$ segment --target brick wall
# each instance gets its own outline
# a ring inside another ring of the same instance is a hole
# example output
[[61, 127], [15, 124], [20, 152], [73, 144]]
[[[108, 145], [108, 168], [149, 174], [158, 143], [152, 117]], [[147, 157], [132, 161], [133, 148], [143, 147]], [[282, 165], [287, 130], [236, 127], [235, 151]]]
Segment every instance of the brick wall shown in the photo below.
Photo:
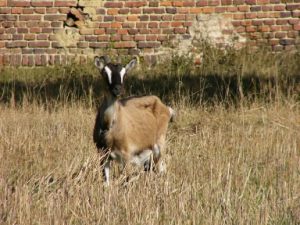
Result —
[[0, 65], [12, 65], [35, 66], [58, 64], [63, 64], [73, 57], [84, 62], [90, 57], [108, 52], [115, 54], [138, 54], [150, 60], [156, 55], [167, 54], [168, 50], [181, 52], [197, 50], [194, 43], [203, 37], [220, 46], [230, 44], [238, 47], [246, 43], [251, 46], [268, 46], [275, 51], [292, 50], [299, 46], [300, 20], [300, 0], [230, 0], [166, 1], [130, 1], [68, 0], [63, 1], [35, 0], [0, 0]]

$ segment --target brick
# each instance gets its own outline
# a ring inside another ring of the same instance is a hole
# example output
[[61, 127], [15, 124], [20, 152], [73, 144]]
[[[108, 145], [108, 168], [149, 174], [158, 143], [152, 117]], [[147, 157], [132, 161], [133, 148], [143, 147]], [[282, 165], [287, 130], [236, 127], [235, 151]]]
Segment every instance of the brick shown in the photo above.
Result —
[[173, 34], [174, 32], [174, 28], [164, 28], [163, 30], [162, 28], [162, 33], [165, 34]]
[[136, 23], [136, 28], [147, 28], [148, 27], [148, 23], [146, 22], [138, 22], [140, 23]]
[[10, 65], [15, 66], [21, 65], [21, 60], [22, 56], [19, 54], [17, 55], [13, 54], [15, 55], [11, 55], [10, 64]]
[[231, 5], [232, 4], [232, 0], [221, 0], [221, 4], [224, 5]]
[[108, 16], [104, 16], [103, 21], [106, 22], [113, 21], [114, 20], [114, 16], [110, 16], [112, 15]]
[[150, 17], [148, 16], [150, 15], [140, 15], [139, 18], [140, 21], [148, 21]]
[[280, 17], [291, 17], [292, 13], [287, 11], [285, 12], [280, 12]]
[[3, 21], [5, 22], [10, 21], [16, 21], [17, 19], [17, 15], [9, 15], [3, 14], [5, 15], [0, 15], [0, 22]]
[[159, 6], [159, 2], [149, 2], [149, 7], [158, 7]]
[[7, 0], [0, 0], [0, 7], [6, 7], [7, 5]]
[[105, 8], [122, 8], [123, 6], [123, 2], [105, 2], [104, 5]]
[[245, 17], [246, 19], [250, 19], [257, 18], [257, 13], [245, 13]]
[[142, 9], [140, 8], [131, 8], [130, 11], [131, 14], [141, 14], [142, 13]]
[[19, 7], [13, 7], [15, 8], [11, 8], [11, 13], [14, 14], [22, 14], [23, 9]]
[[196, 5], [197, 7], [201, 7], [208, 6], [208, 0], [199, 0], [201, 1], [197, 1]]
[[171, 22], [171, 26], [174, 27], [179, 27], [183, 25], [182, 22]]
[[122, 28], [122, 23], [118, 22], [112, 22], [111, 24], [111, 28]]
[[12, 42], [6, 42], [6, 47], [9, 48], [22, 48], [27, 47], [27, 41], [14, 41]]
[[0, 8], [0, 14], [10, 14], [11, 12], [11, 8], [5, 7], [4, 8]]
[[150, 21], [160, 21], [161, 19], [161, 15], [150, 15]]
[[35, 13], [40, 14], [45, 14], [46, 13], [46, 9], [44, 8], [35, 8], [34, 11]]
[[161, 33], [161, 29], [155, 28], [151, 28], [150, 30], [150, 34], [160, 34]]
[[50, 47], [50, 42], [46, 41], [36, 41], [32, 42], [28, 42], [28, 47]]
[[99, 28], [109, 28], [111, 25], [111, 23], [99, 23]]
[[19, 18], [20, 21], [34, 21], [32, 20], [37, 21], [41, 21], [41, 17], [42, 19], [41, 15], [20, 15]]
[[106, 30], [106, 34], [116, 34], [117, 33], [117, 29], [115, 28], [107, 28]]
[[46, 8], [46, 13], [49, 14], [53, 14], [58, 13], [58, 8]]
[[117, 15], [119, 10], [120, 9], [112, 8], [107, 10], [107, 15]]
[[32, 27], [34, 28], [30, 28], [30, 33], [41, 33], [42, 31], [42, 29], [37, 27]]
[[175, 8], [166, 8], [166, 13], [171, 14], [176, 14], [177, 13], [177, 9]]
[[27, 28], [17, 28], [17, 32], [20, 33], [28, 33], [29, 29]]
[[289, 2], [286, 6], [286, 9], [289, 10], [293, 10], [300, 9], [300, 3], [293, 4], [289, 4]]
[[251, 5], [252, 5], [256, 4], [256, 0], [245, 0], [245, 3]]
[[191, 0], [187, 1], [183, 1], [183, 7], [195, 7], [196, 5], [195, 1]]
[[174, 33], [177, 34], [182, 34], [186, 33], [187, 29], [185, 28], [174, 28]]
[[188, 14], [189, 12], [189, 8], [177, 8], [177, 13], [182, 14]]
[[44, 20], [49, 21], [65, 21], [66, 19], [66, 15], [45, 15], [44, 18]]
[[35, 34], [25, 34], [24, 37], [25, 40], [35, 40]]
[[36, 36], [37, 40], [47, 40], [49, 35], [47, 34], [39, 34]]
[[193, 14], [198, 14], [203, 12], [204, 8], [190, 8], [190, 13]]
[[156, 22], [149, 22], [148, 24], [148, 28], [158, 28], [158, 23]]
[[164, 8], [152, 8], [152, 9], [155, 14], [164, 14], [166, 12]]
[[31, 1], [31, 6], [36, 7], [53, 7], [53, 1]]
[[157, 35], [147, 35], [146, 37], [146, 41], [157, 41]]
[[135, 27], [135, 23], [131, 22], [126, 22], [122, 24], [122, 27], [125, 28], [134, 28]]
[[29, 7], [30, 5], [30, 1], [21, 1], [9, 0], [8, 2], [8, 6], [23, 7]]
[[215, 10], [216, 13], [224, 13], [226, 11], [227, 7], [216, 7]]
[[123, 42], [118, 42], [114, 43], [114, 44], [113, 46], [118, 49], [119, 48], [135, 48], [136, 46], [136, 42], [130, 41], [121, 41]]
[[250, 11], [250, 9], [249, 5], [242, 5], [238, 6], [238, 11], [242, 12], [246, 12]]
[[173, 20], [177, 21], [176, 20], [178, 21], [179, 20], [185, 20], [186, 16], [183, 14], [178, 14], [173, 16]]
[[159, 25], [160, 28], [166, 28], [170, 27], [171, 23], [169, 22], [161, 22]]
[[105, 29], [95, 29], [94, 32], [95, 35], [101, 35], [105, 34]]
[[85, 37], [85, 41], [92, 42], [97, 42], [97, 36], [91, 35], [86, 35]]
[[51, 27], [60, 28], [64, 27], [63, 26], [63, 22], [59, 21], [55, 21], [51, 22]]
[[73, 7], [77, 6], [77, 1], [72, 1], [69, 0], [65, 1], [55, 1], [54, 4], [55, 7], [68, 7], [75, 6]]
[[34, 12], [35, 11], [31, 8], [24, 8], [22, 12], [24, 14], [33, 14]]
[[92, 48], [105, 48], [109, 46], [109, 43], [107, 42], [91, 42], [90, 44], [89, 42], [89, 47]]
[[121, 9], [120, 8], [118, 12], [120, 13], [118, 14], [127, 14], [131, 11], [127, 8], [122, 8]]
[[137, 31], [141, 34], [150, 34], [150, 29], [142, 29], [144, 28], [140, 29]]
[[121, 35], [121, 40], [124, 41], [133, 41], [134, 37], [133, 39], [133, 36], [129, 35], [124, 34], [126, 35]]
[[138, 21], [139, 19], [140, 18], [136, 15], [129, 15], [128, 17], [127, 15], [127, 20], [130, 21]]
[[250, 9], [251, 12], [256, 12], [261, 11], [261, 6], [259, 5], [254, 5], [256, 6], [251, 6]]
[[98, 41], [102, 42], [105, 41], [106, 42], [110, 40], [110, 36], [108, 35], [100, 35], [102, 36], [98, 36]]
[[139, 42], [138, 43], [138, 48], [156, 48], [160, 47], [161, 43], [160, 45], [160, 42], [147, 42], [141, 41]]
[[292, 18], [294, 19], [290, 19], [288, 20], [289, 24], [293, 25], [296, 24], [300, 24], [300, 18]]
[[128, 29], [128, 33], [131, 35], [135, 35], [140, 32], [139, 31], [138, 29]]
[[286, 6], [284, 5], [274, 5], [273, 8], [274, 11], [284, 11]]
[[172, 21], [172, 15], [163, 15], [162, 18], [162, 20], [167, 21]]
[[160, 1], [160, 6], [172, 6], [172, 1], [162, 1], [161, 3]]
[[24, 36], [23, 34], [14, 34], [12, 38], [12, 40], [23, 40]]
[[145, 41], [146, 40], [146, 36], [144, 35], [135, 35], [134, 38], [135, 41]]
[[127, 1], [129, 2], [125, 2], [125, 7], [134, 8], [143, 7], [147, 5], [147, 2], [145, 1]]
[[288, 23], [289, 20], [287, 19], [278, 19], [277, 21], [276, 19], [276, 24], [279, 25], [289, 24]]
[[10, 34], [15, 34], [17, 31], [17, 29], [12, 27], [10, 28], [5, 29], [5, 33]]
[[275, 38], [285, 38], [286, 37], [286, 33], [284, 32], [276, 32], [275, 34]]

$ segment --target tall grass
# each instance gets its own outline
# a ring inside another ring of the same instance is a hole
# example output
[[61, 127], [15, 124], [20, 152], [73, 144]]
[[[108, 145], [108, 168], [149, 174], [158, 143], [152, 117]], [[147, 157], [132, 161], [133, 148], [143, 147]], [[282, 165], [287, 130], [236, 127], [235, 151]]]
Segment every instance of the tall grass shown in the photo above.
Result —
[[[204, 50], [202, 66], [195, 68], [188, 57], [174, 56], [170, 61], [151, 69], [143, 67], [126, 79], [128, 94], [156, 94], [176, 109], [178, 116], [176, 123], [172, 123], [168, 132], [167, 148], [163, 155], [168, 170], [165, 174], [145, 173], [136, 168], [126, 174], [119, 174], [118, 168], [114, 168], [113, 181], [109, 189], [103, 186], [98, 154], [92, 140], [92, 134], [96, 107], [101, 99], [102, 86], [100, 77], [92, 65], [70, 65], [63, 67], [28, 69], [29, 68], [3, 69], [0, 76], [1, 101], [0, 114], [0, 224], [221, 224], [300, 224], [300, 134], [299, 75], [298, 52], [293, 55], [275, 55], [271, 53], [251, 52], [245, 49], [234, 53], [231, 49], [221, 51], [207, 46]], [[128, 183], [127, 176], [134, 178]]]

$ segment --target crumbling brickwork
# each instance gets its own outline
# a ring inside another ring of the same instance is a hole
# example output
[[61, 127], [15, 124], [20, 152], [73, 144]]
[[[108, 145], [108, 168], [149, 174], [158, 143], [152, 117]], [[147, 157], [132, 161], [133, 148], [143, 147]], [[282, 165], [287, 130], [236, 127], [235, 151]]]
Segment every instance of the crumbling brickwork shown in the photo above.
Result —
[[299, 46], [300, 21], [300, 0], [224, 0], [150, 1], [127, 1], [73, 0], [0, 0], [0, 65], [12, 65], [35, 66], [62, 64], [73, 58], [85, 62], [90, 57], [101, 54], [106, 51], [112, 51], [118, 54], [133, 54], [151, 57], [158, 54], [163, 54], [172, 49], [179, 52], [193, 49], [193, 43], [197, 40], [204, 38], [219, 46], [230, 45], [239, 46], [247, 44], [251, 46], [268, 46], [275, 51], [292, 50]]

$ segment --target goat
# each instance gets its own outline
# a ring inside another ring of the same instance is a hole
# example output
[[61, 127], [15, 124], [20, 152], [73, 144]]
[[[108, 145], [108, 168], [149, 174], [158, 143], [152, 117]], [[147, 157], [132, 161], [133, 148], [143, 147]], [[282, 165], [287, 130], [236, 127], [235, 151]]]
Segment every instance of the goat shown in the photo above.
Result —
[[116, 159], [124, 164], [128, 162], [139, 165], [144, 165], [145, 170], [151, 169], [151, 157], [153, 158], [154, 166], [157, 166], [163, 149], [165, 144], [165, 139], [169, 121], [173, 119], [175, 114], [174, 110], [164, 105], [157, 96], [149, 96], [137, 97], [119, 98], [124, 91], [124, 82], [126, 75], [137, 63], [137, 58], [132, 59], [124, 68], [121, 64], [112, 64], [107, 56], [101, 57], [95, 57], [94, 62], [106, 84], [106, 89], [103, 102], [99, 108], [97, 113], [93, 136], [94, 141], [99, 151], [105, 155], [101, 160], [101, 166], [103, 166], [103, 175], [107, 184], [109, 184], [109, 177], [111, 160]]

